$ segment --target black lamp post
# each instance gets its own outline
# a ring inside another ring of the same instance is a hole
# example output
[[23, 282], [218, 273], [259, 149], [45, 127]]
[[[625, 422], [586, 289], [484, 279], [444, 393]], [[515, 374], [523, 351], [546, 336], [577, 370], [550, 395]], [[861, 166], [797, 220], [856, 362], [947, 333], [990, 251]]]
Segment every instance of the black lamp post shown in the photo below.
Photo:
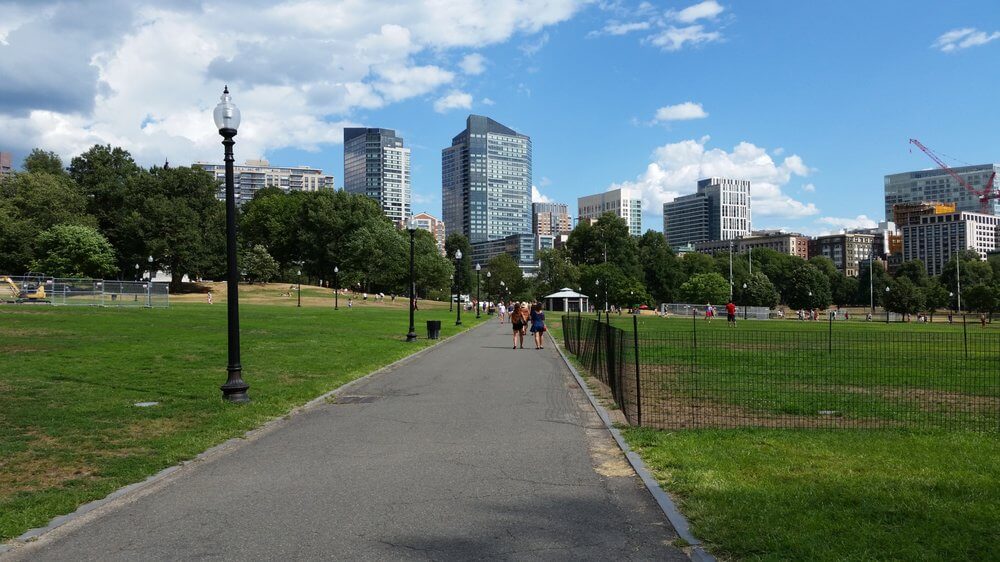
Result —
[[339, 310], [339, 267], [335, 265], [334, 272], [334, 280], [335, 302], [335, 310]]
[[149, 266], [147, 288], [147, 307], [151, 309], [151, 292], [153, 280], [153, 263], [154, 259], [151, 255], [147, 257], [147, 262]]
[[480, 317], [481, 302], [480, 299], [480, 274], [481, 266], [478, 262], [475, 267], [477, 275], [477, 293], [476, 314], [476, 318], [479, 319]]
[[248, 384], [243, 381], [240, 354], [238, 294], [237, 238], [236, 212], [234, 178], [234, 158], [233, 151], [234, 141], [240, 121], [240, 112], [233, 102], [227, 86], [214, 112], [214, 121], [223, 139], [222, 143], [225, 148], [227, 260], [227, 272], [228, 350], [227, 382], [221, 386], [224, 400], [232, 402], [249, 402]]
[[747, 293], [746, 295], [748, 285], [746, 284], [748, 283], [743, 283], [742, 287], [744, 292], [742, 296], [744, 303], [743, 308], [744, 306], [744, 320], [747, 320]]
[[[490, 271], [488, 270], [486, 275], [488, 279], [487, 283], [488, 287], [488, 292], [489, 290], [490, 284], [490, 280], [492, 276]], [[499, 301], [499, 297], [497, 297], [495, 302], [494, 303], [494, 310], [498, 310]], [[487, 295], [491, 298], [495, 297], [493, 296], [495, 295]]]
[[297, 295], [297, 307], [301, 307], [301, 269], [300, 269], [298, 270], [297, 271], [298, 280]]
[[461, 310], [462, 306], [461, 297], [461, 270], [460, 268], [462, 256], [461, 250], [456, 250], [455, 256], [456, 268], [455, 283], [458, 295], [458, 302], [456, 305], [456, 321], [455, 325], [458, 326], [462, 324], [461, 319]]
[[407, 222], [406, 226], [410, 239], [410, 259], [409, 282], [409, 331], [406, 337], [406, 342], [412, 342], [417, 339], [414, 322], [415, 294], [414, 265], [414, 237], [416, 228], [411, 216]]
[[450, 279], [449, 296], [449, 312], [453, 312], [453, 302], [455, 291], [455, 275], [453, 274], [448, 278]]
[[[595, 284], [597, 288], [595, 292], [599, 295], [600, 291], [600, 279], [596, 279]], [[597, 318], [599, 322], [600, 320], [600, 313], [601, 311], [599, 307], [595, 307], [597, 311]]]
[[[887, 307], [884, 302], [883, 306], [885, 310], [886, 314], [886, 323], [888, 324], [890, 323], [889, 312], [889, 311]], [[887, 297], [890, 291], [890, 287], [886, 285], [885, 292]]]
[[501, 301], [505, 300], [506, 294], [506, 287], [505, 283], [502, 279], [499, 284], [500, 286], [500, 297]]

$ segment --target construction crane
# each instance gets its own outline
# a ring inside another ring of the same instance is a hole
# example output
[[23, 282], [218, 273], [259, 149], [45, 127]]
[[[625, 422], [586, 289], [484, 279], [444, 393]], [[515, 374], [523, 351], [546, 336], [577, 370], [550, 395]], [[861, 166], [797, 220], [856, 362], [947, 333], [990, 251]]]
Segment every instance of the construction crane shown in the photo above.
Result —
[[993, 191], [996, 174], [995, 170], [990, 176], [984, 188], [979, 190], [973, 187], [963, 178], [943, 162], [939, 156], [916, 139], [910, 138], [909, 143], [915, 145], [929, 157], [942, 169], [958, 182], [961, 186], [976, 197], [980, 203], [981, 211], [985, 214], [990, 214], [990, 199], [1000, 199], [1000, 192]]

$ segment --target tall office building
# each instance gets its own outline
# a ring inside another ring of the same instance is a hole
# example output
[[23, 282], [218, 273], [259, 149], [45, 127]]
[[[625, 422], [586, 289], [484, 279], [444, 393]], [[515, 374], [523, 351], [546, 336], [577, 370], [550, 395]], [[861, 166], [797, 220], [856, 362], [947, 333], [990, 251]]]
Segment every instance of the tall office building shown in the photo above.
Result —
[[919, 216], [918, 220], [901, 226], [903, 242], [903, 261], [919, 259], [924, 263], [929, 275], [941, 275], [945, 265], [960, 249], [975, 249], [985, 261], [987, 254], [1000, 249], [1000, 217], [972, 212], [956, 212], [947, 214], [926, 214]]
[[[933, 169], [885, 175], [884, 181], [885, 220], [903, 224], [893, 216], [893, 205], [898, 204], [932, 201], [956, 204], [957, 211], [981, 212], [981, 206], [978, 198], [967, 190], [943, 169]], [[953, 168], [952, 170], [974, 189], [984, 189], [991, 175], [1000, 172], [1000, 164], [984, 164]], [[990, 199], [987, 214], [1000, 215], [1000, 199]], [[993, 184], [1000, 188], [1000, 177]]]
[[[244, 165], [234, 165], [235, 198], [238, 205], [250, 200], [257, 191], [266, 187], [276, 187], [286, 191], [317, 191], [325, 189], [334, 189], [334, 176], [323, 174], [322, 170], [308, 167], [287, 167], [271, 166], [267, 160], [259, 159], [245, 161]], [[214, 175], [220, 186], [216, 198], [225, 201], [225, 165], [203, 162], [196, 162], [191, 166], [204, 169]]]
[[531, 234], [531, 196], [532, 158], [530, 138], [485, 116], [471, 115], [467, 119], [467, 128], [453, 138], [452, 145], [442, 150], [442, 196], [443, 216], [448, 234], [459, 232], [466, 236], [472, 244], [502, 239], [515, 234]]
[[378, 201], [385, 215], [394, 222], [400, 222], [411, 215], [411, 204], [410, 149], [403, 146], [404, 142], [394, 130], [378, 128], [344, 128], [344, 189], [350, 193], [365, 195]]
[[809, 257], [824, 256], [830, 259], [841, 273], [850, 277], [856, 277], [860, 271], [860, 263], [873, 258], [885, 258], [883, 238], [879, 235], [866, 233], [847, 232], [838, 234], [817, 237], [809, 242]]
[[751, 198], [750, 194], [751, 182], [747, 180], [720, 178], [708, 178], [697, 181], [697, 191], [692, 194], [679, 197], [663, 205], [664, 223], [664, 233], [671, 245], [676, 246], [705, 241], [728, 240], [744, 237], [751, 234]]
[[8, 175], [13, 174], [12, 154], [8, 152], [0, 152], [0, 178]]
[[641, 198], [639, 192], [635, 190], [621, 188], [593, 195], [578, 198], [578, 217], [580, 221], [589, 220], [593, 221], [598, 219], [605, 213], [610, 212], [624, 219], [632, 236], [640, 236], [642, 232], [641, 215], [642, 211]]

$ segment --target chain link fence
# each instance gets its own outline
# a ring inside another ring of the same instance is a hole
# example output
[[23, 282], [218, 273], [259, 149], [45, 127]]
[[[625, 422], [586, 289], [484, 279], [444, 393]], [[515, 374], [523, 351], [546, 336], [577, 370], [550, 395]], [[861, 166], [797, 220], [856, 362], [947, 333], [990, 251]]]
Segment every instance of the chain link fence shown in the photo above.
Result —
[[643, 321], [636, 317], [603, 321], [571, 315], [562, 317], [563, 344], [595, 378], [602, 382], [630, 424], [665, 429], [770, 427], [789, 428], [862, 428], [955, 429], [1000, 432], [1000, 331], [978, 321], [978, 317], [958, 318], [958, 324], [929, 331], [913, 331], [897, 325], [893, 329], [867, 324], [835, 323], [832, 319], [800, 330], [793, 321], [768, 329], [726, 326], [724, 321], [713, 327], [702, 326], [702, 320], [664, 326], [662, 320]]
[[61, 306], [136, 307], [157, 308], [169, 308], [169, 283], [163, 282], [103, 280], [76, 278], [57, 278], [38, 276], [0, 276], [0, 302], [24, 304], [47, 304]]

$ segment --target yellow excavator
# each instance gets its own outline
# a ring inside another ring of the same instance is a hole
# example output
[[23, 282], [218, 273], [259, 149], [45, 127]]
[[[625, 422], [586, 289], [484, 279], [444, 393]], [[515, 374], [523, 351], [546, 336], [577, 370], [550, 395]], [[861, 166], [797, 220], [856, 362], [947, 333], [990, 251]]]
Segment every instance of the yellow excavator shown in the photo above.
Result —
[[5, 276], [0, 276], [0, 283], [6, 286], [11, 295], [11, 300], [5, 302], [25, 303], [23, 302], [50, 302], [46, 295], [44, 275], [29, 273], [19, 285], [11, 277]]

